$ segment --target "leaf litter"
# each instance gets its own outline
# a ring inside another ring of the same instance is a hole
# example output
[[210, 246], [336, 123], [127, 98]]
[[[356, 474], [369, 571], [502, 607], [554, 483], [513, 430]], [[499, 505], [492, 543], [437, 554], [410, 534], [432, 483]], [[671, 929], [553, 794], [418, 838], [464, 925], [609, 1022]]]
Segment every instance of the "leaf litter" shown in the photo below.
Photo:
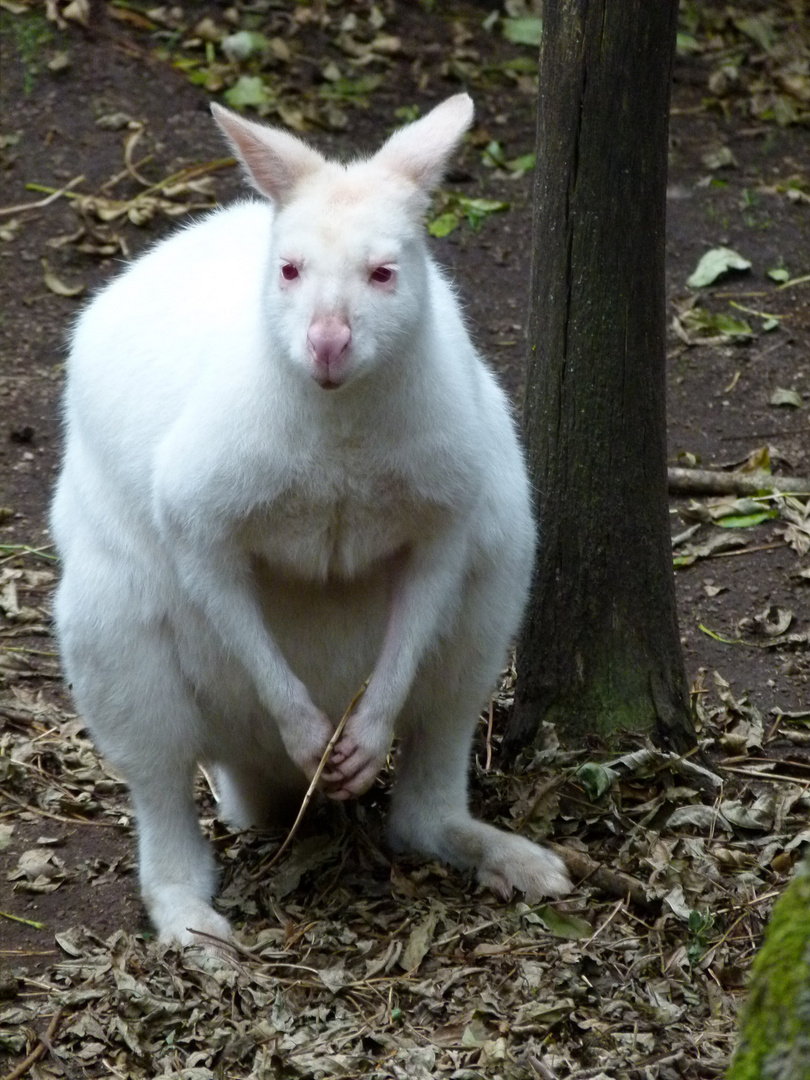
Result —
[[[132, 925], [101, 938], [77, 911], [72, 923], [29, 925], [54, 959], [30, 974], [24, 953], [4, 958], [0, 975], [0, 1048], [13, 1062], [45, 1045], [36, 1066], [39, 1077], [100, 1073], [133, 1077], [233, 1078], [363, 1076], [386, 1078], [661, 1077], [720, 1075], [733, 1045], [737, 1003], [769, 910], [809, 834], [810, 768], [790, 758], [788, 734], [806, 735], [806, 724], [782, 714], [769, 722], [717, 674], [710, 686], [696, 685], [693, 699], [701, 751], [685, 758], [637, 740], [633, 749], [608, 759], [561, 748], [552, 725], [511, 774], [486, 768], [483, 721], [473, 787], [483, 815], [554, 847], [581, 876], [571, 898], [552, 904], [498, 903], [466, 877], [434, 862], [389, 858], [379, 835], [388, 778], [352, 808], [313, 807], [304, 828], [272, 872], [263, 869], [283, 838], [255, 832], [232, 834], [215, 820], [210, 795], [201, 779], [198, 793], [205, 826], [224, 870], [220, 904], [239, 931], [233, 956], [165, 947]], [[126, 788], [95, 751], [81, 720], [26, 682], [24, 669], [0, 664], [0, 822], [4, 827], [6, 902], [0, 920], [21, 918], [17, 897], [60, 890], [69, 909], [71, 883], [132, 876], [134, 836]], [[17, 611], [27, 608], [44, 618], [51, 571], [28, 569], [26, 556], [3, 572], [17, 590], [0, 627], [0, 657], [7, 657]], [[88, 859], [73, 865], [60, 847], [59, 828], [109, 828], [121, 851], [112, 864]], [[514, 672], [509, 671], [493, 704], [498, 731], [512, 700]]]
[[746, 13], [743, 8], [723, 5], [707, 5], [688, 0], [681, 8], [679, 52], [692, 54], [705, 69], [706, 107], [719, 110], [727, 117], [747, 118], [784, 127], [807, 122], [810, 117], [810, 52], [806, 35], [797, 31], [795, 11], [790, 4], [771, 3], [752, 13]]
[[[778, 490], [779, 478], [771, 476], [771, 448], [763, 446], [750, 454], [740, 474], [746, 474], [763, 478], [773, 490], [754, 497], [739, 498], [733, 495], [701, 501], [693, 500], [678, 509], [679, 516], [690, 527], [673, 539], [675, 567], [691, 566], [698, 560], [721, 556], [730, 552], [748, 550], [748, 542], [741, 536], [724, 534], [716, 530], [747, 530], [766, 525], [772, 526], [769, 540], [777, 545], [785, 544], [801, 558], [810, 553], [810, 491], [806, 495], [782, 493]], [[792, 635], [790, 642], [794, 647], [810, 645], [810, 634]]]

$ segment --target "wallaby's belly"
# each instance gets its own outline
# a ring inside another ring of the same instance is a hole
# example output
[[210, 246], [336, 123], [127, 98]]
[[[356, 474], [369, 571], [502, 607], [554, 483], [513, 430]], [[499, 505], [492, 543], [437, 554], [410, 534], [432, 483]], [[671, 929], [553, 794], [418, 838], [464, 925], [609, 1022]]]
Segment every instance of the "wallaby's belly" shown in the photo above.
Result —
[[387, 624], [389, 583], [385, 565], [378, 565], [356, 580], [329, 579], [325, 582], [306, 582], [275, 574], [262, 562], [256, 568], [256, 577], [266, 622], [294, 672], [307, 687], [314, 702], [338, 720], [361, 685], [374, 669], [382, 644]]
[[[295, 675], [304, 683], [313, 702], [337, 722], [366, 678], [372, 673], [385, 635], [388, 612], [388, 581], [384, 565], [354, 581], [312, 582], [271, 571], [264, 560], [253, 561], [254, 580], [267, 627]], [[248, 733], [262, 742], [262, 728], [276, 723], [264, 709], [251, 679], [244, 667], [224, 649], [215, 628], [201, 611], [181, 605], [172, 618], [179, 661], [187, 680], [192, 684], [208, 730], [211, 756], [216, 757], [222, 741], [241, 739]]]

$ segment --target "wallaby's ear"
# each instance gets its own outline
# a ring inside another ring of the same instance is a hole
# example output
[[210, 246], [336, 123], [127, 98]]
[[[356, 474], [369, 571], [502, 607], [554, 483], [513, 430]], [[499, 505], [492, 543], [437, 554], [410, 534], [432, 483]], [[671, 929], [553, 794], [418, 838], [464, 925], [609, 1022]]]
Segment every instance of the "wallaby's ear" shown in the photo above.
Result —
[[428, 194], [439, 184], [446, 169], [449, 159], [472, 123], [474, 108], [472, 100], [465, 92], [453, 96], [437, 106], [422, 118], [396, 131], [377, 154], [373, 160], [391, 171], [401, 174]]
[[283, 204], [302, 180], [322, 166], [325, 160], [320, 154], [298, 138], [282, 130], [247, 120], [215, 103], [211, 104], [213, 117], [233, 147], [246, 169], [249, 177], [258, 190], [276, 203]]

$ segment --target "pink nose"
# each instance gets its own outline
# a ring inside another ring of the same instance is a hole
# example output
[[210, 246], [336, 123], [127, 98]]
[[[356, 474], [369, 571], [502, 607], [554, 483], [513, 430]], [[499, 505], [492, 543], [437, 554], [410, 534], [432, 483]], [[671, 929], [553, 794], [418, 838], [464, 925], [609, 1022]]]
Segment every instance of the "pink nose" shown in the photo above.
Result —
[[319, 368], [325, 368], [327, 372], [339, 362], [346, 352], [351, 341], [351, 330], [349, 325], [336, 316], [330, 315], [314, 320], [310, 325], [307, 336], [307, 340], [312, 357]]

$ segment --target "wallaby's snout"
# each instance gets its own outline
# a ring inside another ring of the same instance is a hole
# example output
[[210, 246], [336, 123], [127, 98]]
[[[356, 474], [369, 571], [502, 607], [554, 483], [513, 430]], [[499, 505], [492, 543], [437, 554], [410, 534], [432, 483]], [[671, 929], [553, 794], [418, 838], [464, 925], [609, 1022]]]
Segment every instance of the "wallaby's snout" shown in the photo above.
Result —
[[346, 360], [352, 337], [351, 329], [347, 322], [338, 315], [327, 315], [313, 320], [309, 327], [307, 338], [309, 352], [314, 364], [313, 376], [325, 389], [334, 389], [342, 382], [346, 367]]

